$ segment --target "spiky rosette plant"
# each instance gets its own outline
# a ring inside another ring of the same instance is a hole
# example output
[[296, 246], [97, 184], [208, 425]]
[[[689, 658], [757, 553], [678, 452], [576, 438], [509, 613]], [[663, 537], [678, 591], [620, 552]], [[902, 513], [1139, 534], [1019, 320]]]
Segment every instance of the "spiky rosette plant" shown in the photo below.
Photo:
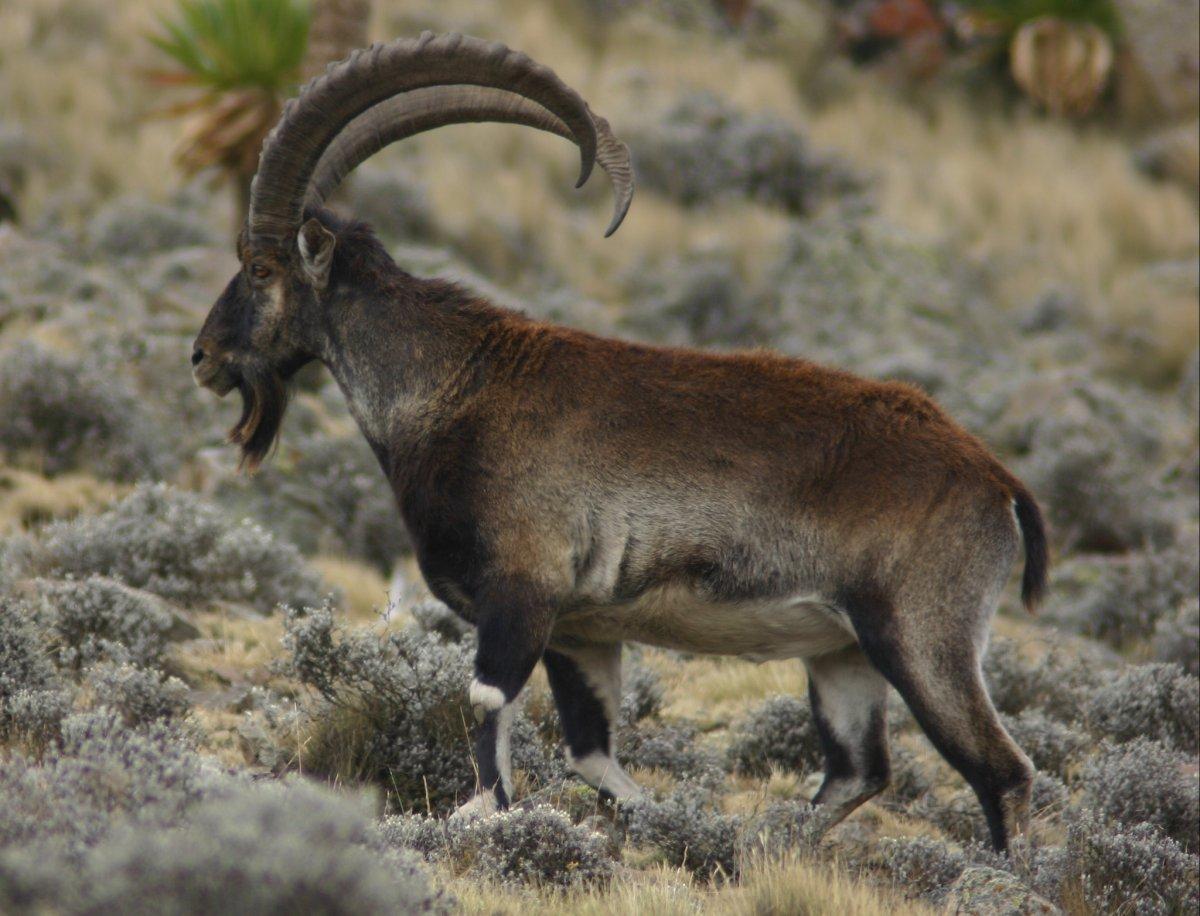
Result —
[[183, 137], [176, 153], [176, 162], [189, 175], [214, 167], [230, 178], [239, 196], [238, 213], [246, 212], [249, 202], [249, 187], [258, 165], [258, 155], [264, 138], [279, 117], [282, 101], [296, 89], [308, 44], [311, 13], [309, 0], [178, 0], [174, 15], [161, 18], [161, 32], [149, 36], [150, 41], [172, 60], [175, 67], [150, 73], [152, 79], [162, 85], [196, 90], [192, 98], [166, 109], [166, 113], [186, 117]]

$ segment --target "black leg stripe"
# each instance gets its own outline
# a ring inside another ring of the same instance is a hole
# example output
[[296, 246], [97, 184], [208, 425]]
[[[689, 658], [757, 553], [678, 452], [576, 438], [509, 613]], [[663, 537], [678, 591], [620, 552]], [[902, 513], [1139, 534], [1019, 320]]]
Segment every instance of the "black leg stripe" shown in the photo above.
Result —
[[563, 653], [547, 649], [543, 658], [567, 744], [576, 759], [598, 752], [608, 754], [610, 750], [611, 731], [605, 707], [587, 682], [575, 661]]

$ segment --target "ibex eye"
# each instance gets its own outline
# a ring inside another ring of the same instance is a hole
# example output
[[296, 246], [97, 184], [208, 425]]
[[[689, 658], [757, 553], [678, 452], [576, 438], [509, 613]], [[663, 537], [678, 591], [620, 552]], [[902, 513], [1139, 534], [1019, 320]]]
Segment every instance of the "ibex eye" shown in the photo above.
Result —
[[267, 266], [262, 264], [253, 264], [250, 269], [251, 274], [255, 279], [264, 280], [269, 279], [272, 273], [271, 269]]

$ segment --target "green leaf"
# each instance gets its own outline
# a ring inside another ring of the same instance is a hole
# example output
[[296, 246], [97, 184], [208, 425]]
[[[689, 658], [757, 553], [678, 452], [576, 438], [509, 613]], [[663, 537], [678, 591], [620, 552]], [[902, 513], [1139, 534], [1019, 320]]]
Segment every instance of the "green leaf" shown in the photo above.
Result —
[[308, 0], [177, 0], [175, 12], [160, 19], [160, 33], [148, 35], [149, 41], [168, 56], [199, 85], [215, 91], [257, 88], [285, 94], [294, 88], [307, 45], [311, 12]]

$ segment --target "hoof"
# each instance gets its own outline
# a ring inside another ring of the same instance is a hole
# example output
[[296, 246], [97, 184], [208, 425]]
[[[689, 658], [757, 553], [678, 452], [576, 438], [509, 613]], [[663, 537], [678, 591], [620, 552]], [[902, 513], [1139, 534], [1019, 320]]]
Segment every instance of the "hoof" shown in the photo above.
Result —
[[484, 817], [488, 817], [498, 813], [500, 809], [494, 794], [490, 792], [481, 792], [456, 809], [450, 816], [452, 820], [469, 820]]

